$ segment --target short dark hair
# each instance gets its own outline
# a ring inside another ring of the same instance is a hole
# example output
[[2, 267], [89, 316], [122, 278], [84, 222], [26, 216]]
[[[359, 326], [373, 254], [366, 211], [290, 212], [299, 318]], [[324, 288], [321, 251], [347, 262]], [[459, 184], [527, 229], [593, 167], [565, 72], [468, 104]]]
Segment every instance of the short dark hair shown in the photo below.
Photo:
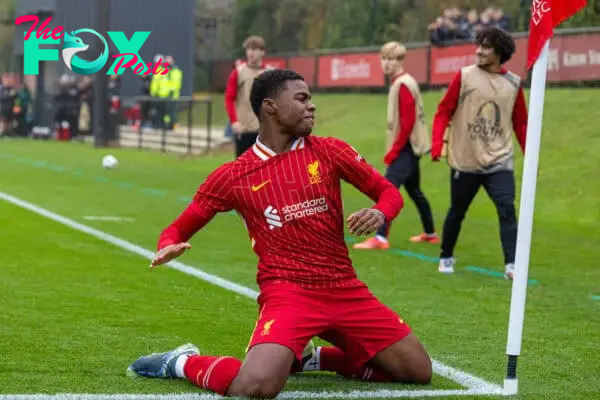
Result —
[[250, 99], [252, 108], [257, 117], [260, 117], [260, 112], [261, 106], [265, 98], [277, 96], [280, 91], [284, 89], [287, 81], [300, 80], [304, 81], [304, 78], [299, 74], [291, 70], [275, 69], [266, 71], [257, 77], [254, 81], [251, 90]]
[[481, 46], [493, 48], [496, 54], [500, 55], [500, 63], [503, 64], [511, 59], [516, 50], [515, 42], [511, 35], [500, 28], [492, 27], [490, 28], [486, 28], [479, 32], [476, 37], [476, 43]]

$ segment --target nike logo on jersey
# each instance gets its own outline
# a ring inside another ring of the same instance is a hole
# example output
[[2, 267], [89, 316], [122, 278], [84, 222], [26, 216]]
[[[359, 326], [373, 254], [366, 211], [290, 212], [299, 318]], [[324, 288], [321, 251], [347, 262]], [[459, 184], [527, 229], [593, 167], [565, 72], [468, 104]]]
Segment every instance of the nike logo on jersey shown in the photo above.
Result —
[[268, 180], [258, 185], [252, 185], [251, 189], [253, 192], [257, 192], [258, 191], [271, 182], [271, 180]]

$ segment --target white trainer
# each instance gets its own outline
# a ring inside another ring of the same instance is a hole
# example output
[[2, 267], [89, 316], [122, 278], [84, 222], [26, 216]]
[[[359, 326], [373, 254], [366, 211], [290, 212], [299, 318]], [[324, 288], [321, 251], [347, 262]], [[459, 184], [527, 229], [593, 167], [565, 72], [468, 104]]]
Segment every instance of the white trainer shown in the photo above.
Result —
[[321, 347], [315, 347], [312, 339], [308, 344], [304, 350], [303, 355], [302, 361], [301, 363], [302, 367], [301, 371], [304, 372], [312, 371], [316, 371], [320, 370], [320, 353]]
[[448, 258], [444, 258], [440, 259], [438, 270], [441, 273], [447, 274], [451, 274], [454, 273], [455, 259], [452, 257]]
[[515, 267], [514, 263], [510, 263], [505, 266], [505, 278], [509, 280], [513, 280], [514, 276]]

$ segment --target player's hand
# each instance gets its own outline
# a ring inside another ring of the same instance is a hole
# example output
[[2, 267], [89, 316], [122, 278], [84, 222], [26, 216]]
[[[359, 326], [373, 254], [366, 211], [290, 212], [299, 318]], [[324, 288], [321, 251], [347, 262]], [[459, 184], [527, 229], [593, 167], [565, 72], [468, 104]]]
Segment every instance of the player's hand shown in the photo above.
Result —
[[368, 235], [378, 230], [385, 222], [385, 216], [381, 211], [371, 208], [366, 208], [354, 213], [347, 218], [348, 226], [350, 233], [357, 236]]
[[241, 135], [244, 131], [245, 130], [243, 125], [238, 121], [231, 124], [232, 131], [237, 135]]
[[182, 255], [187, 249], [191, 249], [191, 245], [186, 242], [170, 245], [169, 245], [160, 250], [155, 256], [150, 265], [150, 269], [153, 269], [158, 266], [167, 263], [172, 260]]
[[435, 162], [439, 162], [441, 158], [441, 156], [432, 156], [432, 161]]

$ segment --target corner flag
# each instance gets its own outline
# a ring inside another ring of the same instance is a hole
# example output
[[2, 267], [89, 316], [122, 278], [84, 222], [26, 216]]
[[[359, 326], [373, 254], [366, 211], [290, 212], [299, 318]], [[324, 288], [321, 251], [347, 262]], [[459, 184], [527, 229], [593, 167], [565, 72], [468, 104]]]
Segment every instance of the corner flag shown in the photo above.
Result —
[[515, 268], [512, 287], [507, 344], [506, 353], [508, 357], [507, 373], [504, 383], [504, 393], [510, 396], [518, 393], [518, 381], [516, 373], [518, 357], [521, 351], [529, 263], [539, 156], [545, 91], [548, 63], [549, 43], [555, 27], [578, 12], [587, 5], [587, 0], [533, 0], [531, 11], [530, 31], [528, 47], [528, 57], [527, 66], [528, 70], [533, 66], [529, 105], [530, 109], [527, 130], [518, 223]]
[[534, 0], [532, 4], [531, 12], [530, 31], [528, 47], [527, 68], [529, 70], [538, 58], [546, 41], [550, 39], [553, 35], [553, 29], [585, 7], [587, 4], [587, 0]]

